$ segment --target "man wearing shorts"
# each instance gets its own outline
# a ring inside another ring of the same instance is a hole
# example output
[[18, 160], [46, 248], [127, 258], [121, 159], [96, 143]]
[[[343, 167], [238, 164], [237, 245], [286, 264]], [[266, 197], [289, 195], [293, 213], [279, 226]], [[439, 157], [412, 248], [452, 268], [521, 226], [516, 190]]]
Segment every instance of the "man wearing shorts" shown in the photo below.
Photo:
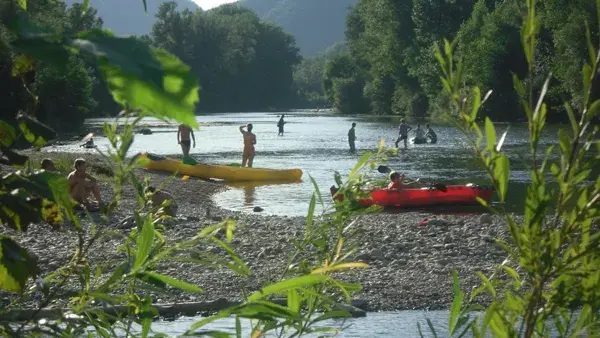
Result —
[[195, 149], [195, 137], [192, 128], [185, 124], [181, 124], [178, 129], [177, 140], [181, 146], [184, 157], [189, 157], [190, 147], [192, 142], [190, 140], [190, 135], [193, 142], [193, 146]]
[[248, 124], [247, 127], [247, 131], [243, 129], [246, 127], [246, 126], [240, 126], [239, 129], [243, 136], [244, 147], [243, 154], [242, 163], [242, 167], [248, 166], [250, 168], [252, 167], [253, 161], [255, 154], [255, 149], [254, 145], [256, 144], [256, 136], [251, 132], [253, 128], [253, 124]]
[[401, 123], [399, 127], [399, 136], [395, 143], [396, 148], [398, 148], [398, 144], [402, 139], [404, 142], [404, 148], [407, 149], [407, 144], [408, 132], [413, 129], [405, 123], [405, 119], [401, 119]]

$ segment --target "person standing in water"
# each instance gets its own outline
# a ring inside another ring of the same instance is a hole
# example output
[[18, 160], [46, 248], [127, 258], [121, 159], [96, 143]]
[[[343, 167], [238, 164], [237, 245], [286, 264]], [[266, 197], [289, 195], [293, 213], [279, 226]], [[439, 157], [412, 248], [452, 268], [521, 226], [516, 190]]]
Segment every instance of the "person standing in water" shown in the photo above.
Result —
[[190, 134], [193, 141], [193, 146], [195, 149], [195, 138], [193, 130], [190, 126], [184, 124], [180, 124], [178, 129], [177, 138], [178, 144], [182, 145], [181, 146], [184, 157], [188, 157], [189, 155], [191, 143], [190, 138]]
[[407, 149], [407, 146], [408, 132], [413, 129], [405, 123], [405, 119], [403, 118], [399, 127], [399, 136], [396, 141], [395, 144], [396, 148], [398, 148], [398, 145], [401, 140], [405, 141], [404, 142], [404, 148]]
[[425, 126], [427, 130], [427, 132], [425, 136], [425, 138], [429, 138], [431, 143], [433, 144], [437, 143], [437, 135], [433, 129], [431, 128], [429, 123], [428, 122]]
[[280, 119], [279, 120], [277, 124], [278, 128], [278, 136], [283, 136], [284, 132], [284, 123], [285, 125], [284, 118], [284, 114], [282, 114]]
[[242, 163], [242, 167], [248, 166], [250, 168], [252, 167], [255, 154], [256, 135], [251, 132], [253, 128], [253, 124], [248, 124], [247, 127], [247, 131], [243, 129], [246, 127], [246, 126], [240, 126], [239, 129], [243, 135], [243, 139], [244, 145]]
[[352, 127], [350, 129], [348, 133], [348, 139], [350, 150], [350, 152], [354, 153], [355, 151], [355, 139], [356, 141], [355, 129], [356, 123], [352, 123]]

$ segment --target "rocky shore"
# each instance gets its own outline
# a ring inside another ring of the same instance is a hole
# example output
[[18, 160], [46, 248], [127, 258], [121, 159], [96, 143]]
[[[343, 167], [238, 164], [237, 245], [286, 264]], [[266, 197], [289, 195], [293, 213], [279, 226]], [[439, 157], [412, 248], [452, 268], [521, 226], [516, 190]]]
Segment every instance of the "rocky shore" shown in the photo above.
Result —
[[[433, 214], [413, 212], [396, 214], [386, 213], [364, 216], [355, 225], [362, 230], [362, 248], [355, 258], [369, 263], [369, 269], [349, 272], [343, 279], [362, 284], [364, 289], [354, 296], [362, 301], [361, 307], [368, 311], [448, 308], [452, 300], [452, 268], [458, 271], [463, 289], [468, 290], [479, 283], [476, 271], [487, 273], [496, 265], [504, 261], [505, 255], [493, 242], [493, 238], [507, 238], [506, 226], [499, 217], [484, 214], [444, 215], [426, 225], [419, 225], [426, 218], [432, 218]], [[267, 283], [277, 280], [286, 265], [292, 239], [303, 234], [305, 219], [301, 217], [269, 216], [229, 211], [217, 207], [211, 200], [212, 195], [227, 188], [222, 184], [191, 178], [186, 180], [174, 179], [165, 189], [174, 195], [179, 205], [178, 219], [167, 223], [164, 234], [170, 243], [186, 240], [197, 234], [203, 227], [230, 218], [239, 223], [232, 246], [253, 272], [251, 277], [241, 277], [226, 269], [195, 266], [179, 262], [162, 263], [159, 272], [198, 285], [207, 291], [202, 294], [191, 294], [170, 288], [166, 293], [153, 294], [156, 303], [201, 302], [220, 299], [239, 300], [243, 290], [248, 293], [259, 289]], [[76, 249], [77, 237], [71, 226], [65, 225], [59, 230], [53, 230], [49, 225], [31, 225], [27, 233], [21, 234], [2, 228], [2, 232], [14, 238], [38, 257], [43, 274], [48, 274], [66, 263]], [[99, 230], [121, 230], [127, 233], [132, 228], [121, 221], [129, 216], [136, 203], [133, 188], [127, 187], [117, 212], [107, 221], [97, 219]], [[95, 245], [89, 257], [91, 264], [114, 268], [117, 262], [124, 254], [116, 252], [121, 241], [107, 238]], [[157, 186], [170, 176], [138, 170], [137, 175], [146, 176]], [[113, 193], [110, 182], [101, 182], [102, 197], [108, 201]], [[0, 307], [8, 306], [14, 294], [0, 293]], [[30, 307], [36, 304], [36, 299], [10, 307]], [[75, 290], [79, 282], [74, 280], [67, 283], [67, 289]], [[203, 247], [198, 250], [219, 253], [217, 247]], [[89, 230], [89, 221], [82, 217], [84, 226]], [[60, 301], [51, 305], [61, 306]]]

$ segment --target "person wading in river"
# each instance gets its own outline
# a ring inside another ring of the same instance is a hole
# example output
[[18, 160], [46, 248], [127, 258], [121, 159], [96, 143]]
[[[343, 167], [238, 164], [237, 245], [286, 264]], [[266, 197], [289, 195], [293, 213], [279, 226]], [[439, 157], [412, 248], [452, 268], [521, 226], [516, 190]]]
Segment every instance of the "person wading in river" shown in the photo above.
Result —
[[255, 154], [256, 135], [251, 132], [253, 128], [253, 124], [248, 124], [247, 127], [247, 131], [243, 129], [246, 127], [246, 126], [240, 126], [239, 129], [243, 136], [244, 147], [243, 152], [242, 163], [242, 167], [248, 166], [250, 168], [252, 167]]
[[352, 127], [350, 129], [348, 133], [348, 139], [350, 150], [350, 152], [354, 153], [355, 151], [355, 139], [356, 141], [355, 129], [356, 123], [352, 123]]
[[193, 141], [193, 146], [195, 149], [195, 137], [192, 128], [184, 124], [180, 124], [178, 129], [177, 138], [178, 144], [182, 145], [181, 146], [184, 157], [188, 157], [189, 155], [191, 142], [190, 139], [190, 134]]
[[396, 141], [395, 143], [395, 147], [398, 148], [398, 145], [401, 140], [405, 141], [404, 142], [404, 148], [407, 149], [407, 145], [408, 133], [412, 128], [406, 124], [404, 119], [401, 119], [401, 123], [399, 127], [399, 136]]
[[283, 136], [284, 134], [284, 123], [285, 125], [284, 119], [284, 115], [282, 114], [280, 119], [279, 120], [277, 124], [278, 128], [278, 136]]

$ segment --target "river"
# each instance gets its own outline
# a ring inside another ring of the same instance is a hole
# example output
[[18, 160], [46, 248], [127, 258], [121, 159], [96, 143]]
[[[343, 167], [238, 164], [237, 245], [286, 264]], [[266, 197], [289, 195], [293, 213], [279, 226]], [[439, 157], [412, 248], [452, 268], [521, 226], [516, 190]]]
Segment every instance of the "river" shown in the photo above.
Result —
[[[202, 126], [195, 132], [196, 148], [192, 149], [191, 155], [200, 162], [226, 164], [241, 161], [242, 137], [237, 128], [241, 125], [252, 122], [257, 139], [254, 167], [281, 168], [300, 168], [304, 171], [303, 182], [295, 184], [264, 185], [252, 183], [235, 185], [229, 190], [214, 196], [215, 203], [225, 208], [250, 212], [256, 206], [263, 208], [266, 214], [297, 216], [306, 214], [310, 197], [314, 190], [308, 175], [313, 177], [325, 195], [332, 184], [334, 172], [338, 171], [346, 175], [363, 154], [375, 149], [382, 138], [386, 140], [386, 144], [392, 145], [397, 135], [398, 119], [390, 117], [347, 117], [330, 114], [298, 112], [286, 114], [285, 136], [278, 136], [277, 123], [279, 113], [232, 113], [198, 116], [197, 120]], [[444, 126], [433, 126], [438, 135], [438, 144], [409, 145], [409, 149], [389, 158], [389, 165], [413, 178], [419, 178], [450, 183], [477, 183], [490, 184], [486, 175], [476, 163], [463, 135], [456, 128]], [[511, 173], [507, 209], [521, 214], [522, 202], [529, 176], [527, 169], [528, 133], [524, 124], [512, 124], [503, 148], [508, 154], [511, 161]], [[151, 135], [137, 135], [130, 151], [131, 155], [141, 152], [180, 156], [181, 149], [176, 140], [177, 125], [149, 118], [143, 120], [142, 125], [146, 125], [155, 132]], [[349, 153], [347, 134], [352, 122], [356, 122], [357, 153]], [[46, 151], [94, 152], [75, 145], [49, 146]], [[548, 126], [542, 138], [542, 146], [555, 143], [557, 126]], [[108, 147], [107, 139], [96, 136], [95, 143], [101, 149]], [[90, 125], [99, 125], [107, 119], [92, 119], [85, 122]], [[508, 124], [497, 124], [498, 136], [507, 128]], [[383, 178], [386, 176], [374, 172], [373, 177]]]

